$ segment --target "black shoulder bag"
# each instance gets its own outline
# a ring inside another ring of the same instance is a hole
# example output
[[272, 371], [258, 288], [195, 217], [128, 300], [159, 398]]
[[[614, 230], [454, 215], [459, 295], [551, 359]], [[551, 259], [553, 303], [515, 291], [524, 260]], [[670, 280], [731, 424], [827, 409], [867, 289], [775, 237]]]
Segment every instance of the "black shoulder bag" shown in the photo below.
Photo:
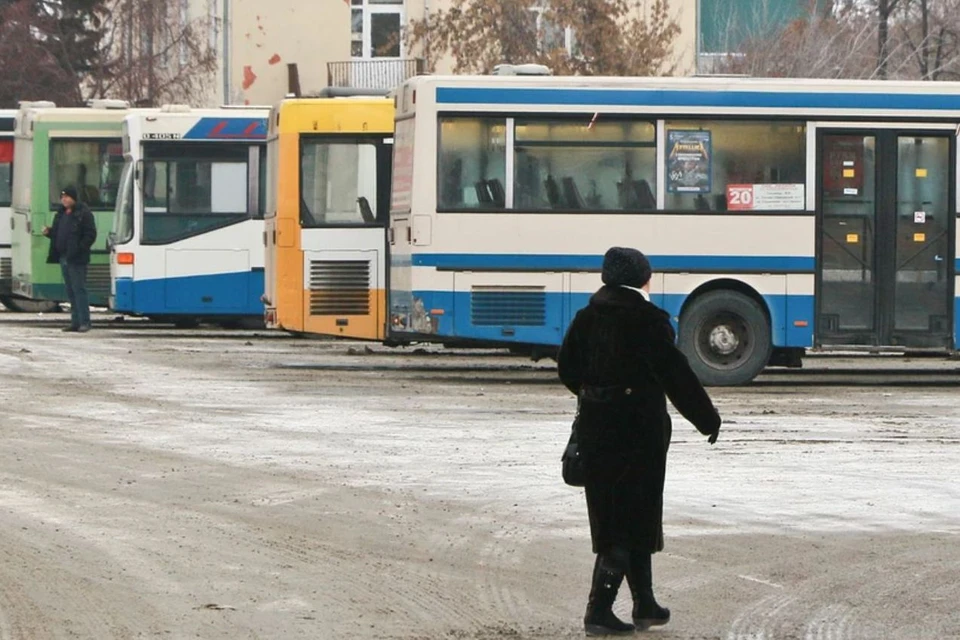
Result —
[[578, 423], [580, 415], [578, 398], [578, 409], [572, 425], [571, 434], [565, 449], [561, 457], [562, 467], [562, 476], [565, 483], [570, 486], [577, 487], [583, 487], [585, 483], [585, 472], [579, 449], [578, 438]]

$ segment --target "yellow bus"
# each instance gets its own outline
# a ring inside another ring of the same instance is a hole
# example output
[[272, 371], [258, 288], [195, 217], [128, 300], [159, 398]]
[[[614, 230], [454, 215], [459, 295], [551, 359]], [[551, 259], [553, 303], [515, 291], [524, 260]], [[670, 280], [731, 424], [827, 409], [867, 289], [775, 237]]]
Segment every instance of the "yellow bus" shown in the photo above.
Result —
[[387, 238], [395, 105], [390, 98], [368, 95], [308, 98], [287, 98], [273, 109], [269, 120], [264, 311], [266, 326], [296, 333], [384, 341], [386, 325]]

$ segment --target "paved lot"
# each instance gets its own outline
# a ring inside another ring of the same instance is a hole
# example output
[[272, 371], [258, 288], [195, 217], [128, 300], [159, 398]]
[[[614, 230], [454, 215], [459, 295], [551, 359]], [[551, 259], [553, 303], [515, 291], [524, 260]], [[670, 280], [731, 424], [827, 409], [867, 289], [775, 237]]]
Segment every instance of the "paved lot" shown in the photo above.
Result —
[[[57, 317], [38, 321], [0, 312], [0, 638], [459, 638], [578, 638], [592, 560], [582, 495], [559, 481], [559, 459], [575, 403], [554, 380], [550, 365], [488, 353], [397, 351], [362, 344], [295, 339], [267, 332], [180, 331], [100, 317], [93, 333], [61, 334]], [[808, 360], [806, 372], [766, 374], [749, 388], [712, 390], [726, 423], [718, 444], [710, 448], [689, 424], [676, 417], [666, 494], [667, 551], [654, 559], [658, 597], [675, 615], [671, 625], [648, 635], [665, 639], [960, 639], [960, 363], [937, 359], [823, 358]], [[617, 610], [627, 613], [630, 599], [622, 597]], [[848, 378], [858, 386], [824, 385]]]

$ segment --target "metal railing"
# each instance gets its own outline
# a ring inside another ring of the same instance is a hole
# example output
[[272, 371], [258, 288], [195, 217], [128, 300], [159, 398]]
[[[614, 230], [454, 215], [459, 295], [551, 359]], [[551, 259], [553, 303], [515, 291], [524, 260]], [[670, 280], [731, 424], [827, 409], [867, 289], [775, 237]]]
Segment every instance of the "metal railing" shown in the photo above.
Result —
[[424, 74], [425, 68], [425, 60], [418, 58], [409, 59], [393, 59], [359, 60], [331, 62], [327, 63], [328, 79], [328, 86], [377, 90], [391, 90], [398, 86], [411, 77]]

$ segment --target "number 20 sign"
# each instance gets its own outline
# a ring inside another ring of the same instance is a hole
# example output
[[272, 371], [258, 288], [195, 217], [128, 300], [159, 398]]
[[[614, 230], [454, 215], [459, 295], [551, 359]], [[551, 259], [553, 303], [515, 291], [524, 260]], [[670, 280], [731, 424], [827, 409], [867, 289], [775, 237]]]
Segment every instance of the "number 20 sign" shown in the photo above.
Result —
[[753, 185], [727, 185], [727, 205], [729, 210], [750, 210], [754, 209], [754, 190]]

